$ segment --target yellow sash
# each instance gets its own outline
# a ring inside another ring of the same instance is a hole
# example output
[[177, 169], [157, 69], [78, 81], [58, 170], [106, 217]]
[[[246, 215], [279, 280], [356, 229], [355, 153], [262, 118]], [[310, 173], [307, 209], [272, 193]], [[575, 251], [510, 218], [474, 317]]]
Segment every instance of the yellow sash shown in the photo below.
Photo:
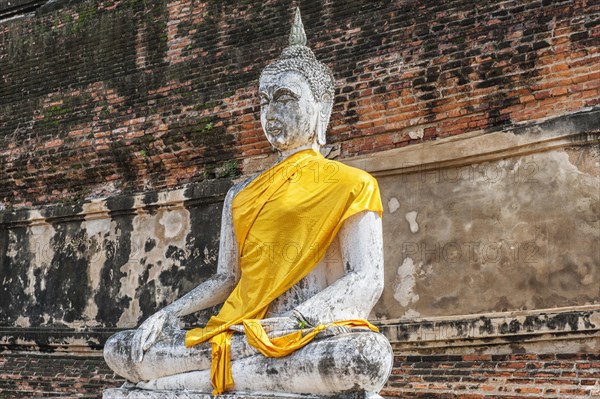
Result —
[[373, 331], [378, 331], [377, 327], [365, 320], [352, 320], [338, 321], [325, 325], [321, 324], [305, 332], [301, 330], [279, 337], [272, 339], [269, 338], [266, 332], [260, 323], [260, 320], [244, 320], [243, 323], [247, 339], [250, 344], [266, 357], [281, 357], [286, 356], [298, 349], [302, 348], [316, 337], [316, 335], [330, 326], [365, 327]]
[[[366, 172], [327, 159], [311, 149], [294, 154], [260, 175], [234, 197], [232, 205], [233, 224], [240, 253], [240, 280], [217, 315], [212, 317], [204, 328], [196, 328], [187, 332], [185, 344], [188, 348], [210, 339], [213, 346], [211, 377], [215, 395], [233, 387], [229, 357], [230, 326], [245, 323], [254, 323], [266, 315], [269, 304], [309, 274], [320, 261], [345, 220], [349, 217], [362, 211], [383, 212], [377, 181]], [[307, 334], [306, 338], [299, 332], [267, 342], [260, 332], [253, 339], [245, 328], [249, 342], [260, 350], [260, 346], [275, 345], [278, 349], [262, 353], [271, 357], [275, 353], [290, 353], [309, 342], [318, 332]], [[372, 327], [365, 321], [347, 321], [353, 325]], [[322, 330], [325, 326], [315, 328]]]

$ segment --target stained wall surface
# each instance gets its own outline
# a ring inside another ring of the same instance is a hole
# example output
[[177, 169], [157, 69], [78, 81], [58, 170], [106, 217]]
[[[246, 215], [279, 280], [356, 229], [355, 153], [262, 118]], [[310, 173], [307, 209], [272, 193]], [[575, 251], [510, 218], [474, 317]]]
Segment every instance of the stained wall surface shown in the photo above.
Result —
[[[353, 159], [351, 163], [373, 169], [379, 177], [385, 209], [384, 230], [386, 261], [386, 290], [375, 311], [376, 318], [407, 318], [473, 314], [521, 310], [547, 309], [600, 303], [600, 147], [597, 142], [599, 112], [587, 115], [561, 118], [536, 125], [534, 130], [517, 129], [457, 140], [441, 140], [414, 150], [409, 157], [406, 151], [381, 152], [371, 158]], [[589, 139], [580, 135], [583, 131], [596, 132]], [[468, 159], [468, 154], [477, 154], [477, 162]], [[537, 144], [538, 152], [530, 153]], [[434, 163], [423, 162], [424, 157]], [[421, 162], [414, 162], [422, 155]]]
[[[54, 328], [82, 329], [132, 327], [215, 273], [219, 244], [220, 216], [224, 194], [231, 184], [226, 180], [198, 186], [191, 185], [185, 189], [131, 196], [118, 196], [71, 206], [48, 208], [38, 211], [25, 210], [3, 215], [0, 245], [5, 251], [0, 266], [3, 278], [0, 301], [3, 305], [0, 315], [0, 325], [7, 327], [23, 327], [50, 326]], [[210, 313], [205, 312], [192, 320], [196, 322], [205, 321]]]

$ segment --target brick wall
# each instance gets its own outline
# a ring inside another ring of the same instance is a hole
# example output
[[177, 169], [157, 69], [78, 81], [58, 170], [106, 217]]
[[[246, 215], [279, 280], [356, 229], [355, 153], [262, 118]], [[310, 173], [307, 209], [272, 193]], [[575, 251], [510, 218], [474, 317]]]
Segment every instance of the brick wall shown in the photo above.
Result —
[[[575, 399], [600, 396], [600, 355], [567, 353], [563, 354], [536, 354], [528, 353], [508, 355], [407, 355], [396, 354], [393, 373], [381, 394], [386, 398], [457, 399], [520, 399], [524, 398]], [[49, 397], [79, 397], [100, 398], [102, 389], [119, 386], [125, 381], [114, 375], [100, 357], [91, 357], [33, 354], [24, 355], [6, 354], [0, 356], [0, 398]]]
[[10, 353], [0, 355], [0, 398], [4, 399], [13, 398], [40, 397], [71, 397], [100, 398], [103, 388], [120, 386], [124, 381], [112, 373], [101, 357], [97, 356], [47, 355], [36, 353]]
[[463, 399], [500, 398], [504, 399], [534, 397], [532, 398], [559, 399], [586, 398], [600, 396], [600, 354], [538, 354], [528, 353], [526, 354], [496, 355], [432, 355], [416, 356], [396, 355], [392, 375], [382, 393], [386, 397], [441, 399]]
[[337, 79], [336, 104], [328, 139], [343, 157], [368, 153], [442, 137], [512, 125], [575, 112], [599, 104], [599, 78], [600, 6], [597, 2], [548, 0], [481, 2], [470, 0], [438, 1], [250, 1], [230, 3], [207, 1], [90, 1], [57, 3], [51, 8], [42, 7], [34, 17], [0, 22], [0, 202], [4, 208], [66, 202], [124, 192], [169, 188], [190, 182], [244, 173], [247, 159], [270, 152], [257, 118], [256, 81], [262, 67], [277, 56], [285, 44], [295, 4], [302, 8], [309, 42], [319, 58], [331, 66]]

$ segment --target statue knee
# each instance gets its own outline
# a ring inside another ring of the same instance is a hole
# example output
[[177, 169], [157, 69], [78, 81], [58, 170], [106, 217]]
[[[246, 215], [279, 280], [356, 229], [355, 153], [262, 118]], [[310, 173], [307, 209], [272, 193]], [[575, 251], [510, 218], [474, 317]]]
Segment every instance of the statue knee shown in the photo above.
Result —
[[259, 354], [233, 362], [232, 367], [236, 389], [242, 391], [258, 391], [289, 392], [322, 395], [335, 395], [345, 392], [378, 392], [385, 384], [391, 372], [393, 361], [393, 354], [390, 344], [382, 334], [371, 332], [354, 332], [316, 340], [288, 356], [280, 358], [267, 358]]
[[134, 360], [132, 354], [132, 338], [135, 331], [133, 330], [128, 330], [126, 331], [122, 331], [111, 336], [106, 342], [104, 346], [104, 358], [109, 367], [117, 374], [124, 377], [131, 382], [137, 382], [141, 380], [137, 372], [137, 364]]
[[377, 392], [385, 385], [393, 367], [393, 351], [387, 339], [382, 334], [370, 332], [361, 332], [348, 335], [346, 340], [341, 340], [340, 344], [333, 350], [328, 351], [319, 363], [319, 370], [329, 383], [339, 384], [335, 390], [342, 391], [360, 391]]

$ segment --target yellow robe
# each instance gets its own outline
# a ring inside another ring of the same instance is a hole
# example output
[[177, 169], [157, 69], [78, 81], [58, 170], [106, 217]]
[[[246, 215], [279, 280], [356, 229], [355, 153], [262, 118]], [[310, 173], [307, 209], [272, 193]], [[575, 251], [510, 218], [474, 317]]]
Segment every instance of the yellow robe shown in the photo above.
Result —
[[[234, 197], [232, 204], [233, 225], [240, 252], [240, 280], [217, 315], [212, 317], [204, 328], [191, 329], [186, 335], [186, 346], [190, 347], [211, 339], [213, 351], [211, 378], [215, 395], [233, 387], [229, 356], [229, 343], [233, 332], [228, 328], [236, 324], [244, 324], [248, 341], [266, 356], [284, 356], [305, 345], [326, 326], [319, 326], [306, 335], [300, 331], [270, 341], [257, 321], [266, 315], [269, 304], [309, 274], [322, 258], [345, 220], [349, 217], [363, 211], [383, 212], [377, 181], [366, 172], [325, 158], [314, 150], [306, 150], [294, 154], [260, 175]], [[375, 327], [364, 321], [335, 322], [340, 325]]]

